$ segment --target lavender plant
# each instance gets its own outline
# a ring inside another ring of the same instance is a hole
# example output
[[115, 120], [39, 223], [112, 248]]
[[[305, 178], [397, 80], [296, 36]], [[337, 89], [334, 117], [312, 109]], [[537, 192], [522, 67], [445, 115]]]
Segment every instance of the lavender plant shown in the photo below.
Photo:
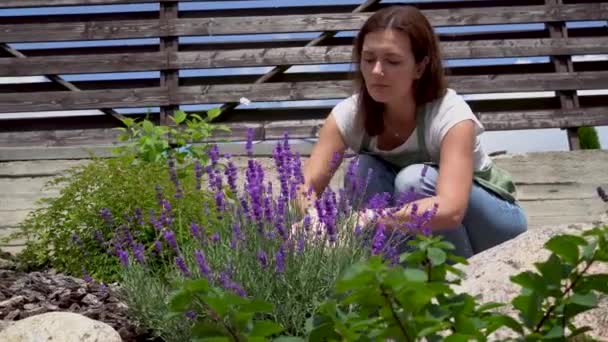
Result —
[[[288, 334], [304, 335], [306, 320], [313, 314], [316, 304], [326, 299], [337, 280], [348, 267], [373, 255], [381, 257], [391, 264], [399, 263], [399, 248], [404, 246], [406, 240], [425, 230], [434, 210], [418, 213], [415, 209], [407, 229], [396, 229], [372, 222], [366, 225], [355, 208], [378, 211], [380, 215], [389, 216], [395, 212], [387, 208], [393, 199], [387, 194], [379, 194], [363, 202], [367, 183], [354, 177], [356, 158], [348, 166], [347, 177], [351, 182], [343, 189], [336, 191], [329, 188], [313, 201], [315, 206], [303, 214], [297, 208], [296, 198], [304, 181], [301, 171], [301, 157], [296, 153], [292, 153], [286, 136], [275, 147], [273, 159], [279, 177], [276, 181], [268, 180], [261, 163], [253, 158], [249, 158], [242, 182], [237, 186], [237, 171], [230, 156], [220, 156], [217, 146], [212, 146], [208, 151], [209, 164], [197, 164], [194, 176], [198, 188], [202, 188], [201, 177], [205, 173], [207, 189], [213, 193], [213, 204], [199, 208], [205, 215], [205, 223], [176, 215], [175, 211], [183, 201], [183, 193], [174, 200], [175, 207], [168, 205], [169, 194], [159, 192], [157, 200], [161, 217], [151, 216], [146, 224], [154, 227], [155, 245], [143, 252], [140, 244], [129, 232], [129, 228], [118, 231], [107, 244], [109, 253], [121, 259], [123, 266], [122, 279], [132, 279], [125, 281], [125, 297], [128, 301], [140, 297], [150, 277], [166, 279], [167, 288], [179, 288], [185, 280], [203, 279], [213, 286], [243, 298], [253, 298], [272, 304], [272, 310], [267, 314], [270, 319], [280, 324]], [[410, 192], [395, 198], [396, 208], [407, 205], [415, 196]], [[169, 302], [169, 292], [146, 299], [153, 301]], [[204, 318], [204, 313], [197, 311], [206, 306], [193, 302], [189, 310]], [[132, 268], [133, 263], [140, 265], [145, 271], [143, 277], [139, 268]], [[251, 134], [246, 148], [251, 156]], [[164, 313], [158, 313], [159, 317], [169, 312], [168, 305]], [[188, 230], [189, 235], [174, 233]]]
[[[84, 165], [72, 168], [48, 184], [61, 189], [58, 196], [42, 199], [40, 208], [35, 210], [21, 223], [18, 231], [8, 238], [27, 240], [27, 247], [20, 256], [20, 261], [25, 267], [34, 269], [50, 267], [69, 274], [80, 276], [83, 266], [98, 280], [114, 281], [120, 265], [118, 261], [106, 253], [106, 249], [98, 241], [109, 238], [117, 228], [120, 232], [127, 225], [137, 236], [140, 243], [147, 249], [153, 246], [157, 226], [166, 223], [161, 212], [157, 211], [156, 186], [159, 190], [173, 193], [166, 200], [169, 205], [177, 197], [185, 197], [176, 210], [172, 211], [173, 215], [205, 223], [205, 215], [199, 210], [202, 203], [214, 201], [207, 191], [190, 191], [190, 189], [201, 189], [201, 177], [186, 177], [192, 173], [201, 173], [200, 163], [206, 163], [209, 145], [202, 143], [213, 131], [224, 127], [209, 122], [219, 114], [219, 109], [210, 109], [204, 119], [195, 114], [188, 116], [182, 111], [177, 111], [173, 119], [175, 126], [156, 125], [146, 119], [137, 122], [130, 118], [125, 118], [119, 141], [125, 142], [114, 150], [114, 158], [93, 158]], [[108, 221], [102, 218], [99, 214], [104, 208], [112, 218]], [[187, 229], [174, 231], [179, 236], [188, 233]], [[148, 221], [148, 217], [155, 217], [154, 221]]]

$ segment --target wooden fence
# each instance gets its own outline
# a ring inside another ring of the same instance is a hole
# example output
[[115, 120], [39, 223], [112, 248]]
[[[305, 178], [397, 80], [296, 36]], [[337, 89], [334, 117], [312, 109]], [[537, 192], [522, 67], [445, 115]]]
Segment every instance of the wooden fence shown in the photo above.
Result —
[[[258, 140], [276, 139], [287, 130], [293, 138], [312, 138], [331, 109], [331, 104], [290, 107], [249, 108], [238, 104], [242, 96], [254, 102], [276, 102], [306, 100], [339, 100], [351, 94], [350, 70], [307, 72], [289, 72], [291, 67], [351, 63], [352, 36], [336, 33], [356, 31], [373, 11], [389, 5], [373, 0], [350, 5], [288, 6], [264, 6], [252, 8], [204, 10], [183, 10], [179, 1], [155, 1], [159, 10], [91, 14], [21, 15], [0, 17], [0, 77], [44, 76], [51, 82], [0, 84], [0, 159], [23, 159], [77, 157], [82, 156], [60, 152], [73, 147], [111, 146], [117, 133], [112, 128], [120, 126], [118, 108], [161, 108], [153, 117], [164, 123], [173, 111], [183, 105], [216, 104], [225, 109], [219, 121], [230, 125], [232, 133], [216, 137], [225, 141], [245, 140], [245, 128], [253, 127]], [[447, 66], [450, 87], [463, 94], [555, 92], [555, 96], [535, 97], [471, 99], [469, 103], [488, 130], [567, 128], [571, 149], [578, 148], [575, 127], [608, 125], [608, 95], [581, 93], [581, 91], [608, 89], [608, 60], [574, 57], [608, 54], [608, 26], [567, 25], [571, 22], [607, 21], [608, 1], [540, 0], [462, 0], [412, 3], [423, 11], [438, 30], [445, 60], [547, 57], [546, 61], [527, 64], [466, 65], [454, 63]], [[50, 6], [126, 4], [151, 3], [143, 0], [1, 0], [0, 9]], [[155, 43], [74, 47], [64, 46], [18, 49], [13, 44], [27, 43], [116, 40], [155, 38]], [[3, 113], [81, 110], [100, 109], [101, 115], [84, 116], [2, 119]], [[216, 76], [211, 75], [183, 76], [182, 71], [236, 67], [272, 67], [266, 73]], [[66, 80], [65, 75], [80, 74], [139, 72], [157, 72], [159, 76], [108, 80]], [[191, 42], [181, 38], [196, 36], [224, 38], [239, 35], [232, 40]], [[474, 25], [498, 25], [474, 32], [464, 32], [458, 28]], [[287, 38], [267, 38], [263, 34], [285, 33]], [[528, 28], [507, 26], [513, 24], [536, 24]], [[300, 33], [315, 33], [313, 38], [301, 38]], [[140, 117], [143, 113], [129, 114]]]

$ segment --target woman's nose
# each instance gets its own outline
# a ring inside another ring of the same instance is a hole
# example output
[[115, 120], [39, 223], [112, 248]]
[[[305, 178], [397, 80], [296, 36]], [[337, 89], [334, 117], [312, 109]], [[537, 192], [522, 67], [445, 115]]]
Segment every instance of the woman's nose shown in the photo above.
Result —
[[380, 61], [376, 61], [374, 64], [372, 71], [372, 73], [380, 75], [383, 75], [383, 69]]

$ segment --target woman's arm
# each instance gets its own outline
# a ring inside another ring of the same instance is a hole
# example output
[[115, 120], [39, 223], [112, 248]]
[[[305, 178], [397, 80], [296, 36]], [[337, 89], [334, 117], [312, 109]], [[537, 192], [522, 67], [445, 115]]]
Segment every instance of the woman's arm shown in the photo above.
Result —
[[[337, 125], [333, 114], [330, 114], [325, 121], [319, 132], [319, 139], [312, 149], [310, 157], [305, 162], [303, 168], [303, 174], [305, 182], [299, 189], [298, 194], [298, 205], [303, 212], [314, 202], [317, 195], [323, 192], [329, 183], [336, 168], [341, 164], [343, 154], [346, 149], [346, 145]], [[332, 160], [337, 152], [342, 157], [333, 165], [335, 169], [331, 169]], [[311, 187], [313, 191], [310, 199], [306, 200], [305, 195]]]
[[[473, 153], [475, 137], [475, 123], [470, 120], [465, 120], [451, 128], [441, 142], [440, 154], [439, 173], [436, 190], [436, 196], [422, 199], [415, 202], [418, 208], [416, 212], [421, 213], [427, 210], [432, 210], [434, 205], [437, 205], [437, 212], [430, 222], [430, 227], [434, 230], [443, 230], [455, 227], [461, 223], [467, 209], [470, 192], [472, 186], [473, 170]], [[395, 219], [399, 222], [405, 222], [410, 217], [412, 205], [408, 205], [395, 214]], [[385, 220], [386, 224], [391, 225], [391, 222]]]

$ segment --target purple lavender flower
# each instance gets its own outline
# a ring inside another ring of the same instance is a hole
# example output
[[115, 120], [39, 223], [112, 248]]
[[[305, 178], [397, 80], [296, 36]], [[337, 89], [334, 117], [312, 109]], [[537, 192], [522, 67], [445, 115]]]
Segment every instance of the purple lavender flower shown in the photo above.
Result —
[[272, 222], [273, 216], [271, 201], [271, 199], [269, 196], [265, 196], [267, 197], [264, 197], [263, 207], [265, 219], [269, 222]]
[[144, 245], [140, 243], [136, 243], [133, 247], [133, 253], [136, 260], [141, 264], [145, 264], [145, 249]]
[[88, 284], [92, 284], [94, 281], [85, 267], [83, 267], [82, 270], [83, 276], [83, 280]]
[[359, 236], [360, 235], [362, 231], [362, 227], [360, 225], [356, 225], [356, 228], [355, 226], [354, 232], [355, 236]]
[[242, 297], [246, 297], [246, 293], [244, 289], [238, 284], [234, 282], [230, 279], [230, 274], [227, 272], [222, 272], [220, 275], [220, 283], [224, 289], [229, 290], [234, 292], [238, 295]]
[[342, 153], [338, 152], [334, 152], [334, 153], [330, 162], [330, 172], [334, 172], [337, 168], [342, 159], [343, 155]]
[[236, 181], [237, 177], [237, 171], [236, 167], [232, 161], [230, 160], [225, 171], [225, 174], [227, 178], [227, 182], [230, 189], [233, 193], [236, 193], [237, 191]]
[[195, 170], [196, 190], [201, 190], [201, 180], [203, 173], [202, 165], [198, 159], [195, 162], [194, 170]]
[[161, 186], [160, 185], [156, 185], [155, 188], [156, 194], [156, 198], [158, 203], [161, 204], [161, 200], [164, 198], [163, 194], [163, 190]]
[[140, 226], [144, 226], [145, 224], [144, 218], [143, 216], [142, 209], [140, 208], [136, 208], [134, 211], [134, 217], [136, 221], [136, 223]]
[[199, 250], [195, 250], [195, 257], [200, 273], [206, 277], [210, 280], [211, 278], [211, 270], [206, 260], [205, 256], [203, 252]]
[[217, 144], [213, 144], [208, 151], [208, 154], [210, 158], [211, 164], [213, 166], [215, 166], [219, 160], [220, 157], [219, 148]]
[[385, 236], [384, 232], [385, 228], [383, 224], [379, 223], [377, 227], [373, 240], [372, 245], [372, 255], [377, 255], [381, 253], [384, 246], [386, 237]]
[[262, 250], [259, 250], [257, 254], [257, 258], [259, 262], [262, 269], [265, 269], [268, 265], [268, 258], [266, 253]]
[[175, 263], [184, 277], [191, 277], [191, 274], [183, 258], [179, 256], [177, 257], [175, 257]]
[[305, 231], [308, 231], [310, 229], [311, 225], [311, 218], [308, 214], [304, 216], [303, 223], [303, 227]]
[[165, 240], [168, 244], [175, 252], [179, 252], [178, 246], [176, 241], [174, 232], [168, 229], [167, 229], [163, 231], [163, 236]]
[[298, 240], [297, 250], [296, 251], [298, 255], [301, 255], [303, 253], [305, 246], [305, 236], [303, 233]]
[[248, 156], [251, 157], [253, 154], [253, 142], [254, 132], [253, 128], [248, 128], [247, 131], [246, 150]]
[[76, 244], [78, 247], [82, 248], [83, 246], [83, 244], [78, 234], [76, 233], [74, 233], [71, 238], [72, 242]]
[[117, 253], [119, 259], [121, 264], [126, 267], [130, 266], [129, 265], [129, 256], [127, 252], [123, 250], [118, 250]]
[[175, 166], [175, 162], [173, 158], [168, 158], [168, 162], [170, 178], [174, 185], [176, 190], [176, 192], [174, 196], [176, 198], [180, 198], [184, 195], [183, 194]]
[[251, 213], [249, 209], [249, 205], [247, 201], [244, 197], [241, 197], [239, 202], [240, 202], [242, 210], [242, 212], [247, 222], [250, 222], [252, 218], [251, 215]]
[[102, 208], [100, 211], [100, 215], [104, 221], [106, 225], [111, 226], [113, 226], [114, 220], [112, 214], [108, 208]]
[[217, 233], [213, 233], [211, 237], [211, 241], [214, 242], [214, 243], [219, 241], [220, 239], [219, 233], [215, 232]]
[[192, 321], [196, 320], [197, 316], [198, 316], [196, 312], [192, 310], [188, 310], [185, 314], [185, 315], [187, 319]]
[[161, 254], [162, 250], [162, 243], [158, 240], [157, 239], [154, 243], [155, 250], [157, 254]]
[[232, 228], [232, 234], [230, 246], [232, 249], [236, 249], [237, 248], [238, 242], [241, 237], [241, 232], [240, 225], [237, 223], [235, 223]]
[[275, 269], [276, 273], [284, 273], [285, 269], [285, 254], [284, 245], [281, 245], [280, 249], [278, 251], [275, 256]]
[[222, 191], [216, 191], [215, 194], [215, 203], [217, 208], [218, 214], [219, 216], [219, 213], [225, 210], [225, 206], [224, 195]]
[[192, 222], [190, 226], [191, 236], [198, 240], [200, 240], [202, 237], [201, 232], [201, 228], [196, 223]]
[[172, 225], [173, 219], [172, 208], [171, 204], [168, 200], [164, 199], [162, 199], [160, 205], [161, 203], [161, 213], [159, 219], [159, 224], [163, 227], [169, 227]]
[[105, 238], [103, 234], [100, 230], [96, 230], [94, 233], [94, 238], [102, 247], [105, 243]]

